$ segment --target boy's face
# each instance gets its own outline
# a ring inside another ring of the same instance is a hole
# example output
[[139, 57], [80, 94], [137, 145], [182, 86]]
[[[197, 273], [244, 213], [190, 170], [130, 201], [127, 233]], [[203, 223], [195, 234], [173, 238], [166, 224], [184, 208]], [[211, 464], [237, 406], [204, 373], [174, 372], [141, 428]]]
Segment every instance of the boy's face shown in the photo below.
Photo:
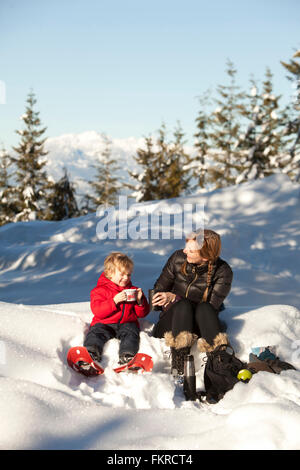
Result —
[[117, 268], [115, 268], [115, 272], [110, 276], [111, 281], [118, 285], [122, 287], [124, 287], [130, 282], [131, 278], [132, 271], [130, 270], [125, 269], [121, 271]]

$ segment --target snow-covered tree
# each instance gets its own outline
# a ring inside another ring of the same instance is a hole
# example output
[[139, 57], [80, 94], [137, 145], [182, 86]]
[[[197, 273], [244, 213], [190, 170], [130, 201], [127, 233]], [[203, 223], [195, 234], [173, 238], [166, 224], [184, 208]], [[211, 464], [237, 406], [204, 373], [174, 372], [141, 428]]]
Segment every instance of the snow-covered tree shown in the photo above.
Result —
[[66, 168], [64, 168], [64, 173], [62, 177], [59, 181], [52, 183], [50, 190], [47, 197], [47, 205], [46, 216], [47, 220], [51, 220], [55, 221], [62, 220], [78, 216], [79, 212], [76, 200], [75, 193], [75, 189], [74, 185], [70, 182], [68, 174]]
[[192, 160], [190, 167], [192, 171], [193, 176], [196, 180], [196, 184], [194, 189], [199, 188], [203, 188], [206, 186], [207, 174], [209, 155], [209, 131], [211, 123], [210, 114], [206, 111], [206, 107], [209, 102], [210, 97], [210, 93], [208, 90], [204, 95], [199, 98], [200, 108], [198, 115], [196, 119], [196, 124], [197, 130], [194, 136], [196, 139], [194, 146], [195, 146], [197, 152], [195, 156]]
[[46, 189], [48, 185], [47, 175], [44, 167], [46, 164], [45, 156], [49, 153], [44, 150], [44, 144], [46, 140], [41, 138], [47, 128], [41, 128], [41, 123], [38, 112], [33, 109], [36, 102], [34, 93], [32, 91], [28, 94], [26, 112], [19, 118], [25, 123], [25, 129], [16, 131], [21, 137], [21, 141], [18, 147], [12, 147], [19, 156], [13, 159], [16, 169], [14, 177], [17, 185], [17, 191], [18, 195], [16, 221], [20, 220], [24, 221], [43, 218], [46, 202]]
[[128, 172], [131, 178], [137, 181], [135, 185], [131, 184], [128, 184], [129, 189], [133, 190], [131, 197], [135, 198], [137, 202], [144, 201], [156, 200], [158, 191], [157, 184], [160, 179], [159, 168], [157, 167], [156, 154], [154, 150], [154, 144], [152, 136], [150, 136], [145, 138], [145, 147], [137, 148], [135, 159], [142, 171], [133, 171], [129, 170]]
[[4, 148], [0, 152], [0, 226], [13, 221], [16, 209], [15, 200], [15, 191], [13, 187], [10, 182], [9, 168], [11, 164], [11, 157]]
[[120, 191], [121, 185], [116, 174], [119, 169], [117, 162], [117, 160], [112, 157], [111, 144], [112, 144], [109, 138], [104, 134], [101, 135], [104, 142], [104, 149], [99, 150], [95, 156], [97, 162], [93, 165], [96, 170], [96, 178], [92, 181], [88, 181], [93, 190], [93, 195], [86, 195], [86, 202], [89, 203], [90, 201], [95, 211], [99, 205], [115, 205], [117, 201], [117, 196]]
[[269, 68], [267, 68], [262, 86], [261, 92], [259, 92], [258, 86], [254, 79], [251, 79], [251, 90], [247, 97], [249, 102], [244, 106], [242, 114], [248, 121], [246, 132], [240, 134], [237, 147], [242, 152], [240, 161], [241, 165], [236, 181], [238, 183], [252, 179], [262, 178], [280, 170], [280, 156], [283, 149], [282, 126], [284, 110], [280, 109], [279, 104], [280, 96], [276, 96], [273, 91], [273, 84], [272, 80], [273, 76]]
[[217, 90], [219, 97], [213, 100], [217, 106], [211, 116], [210, 123], [210, 130], [208, 134], [211, 148], [211, 157], [213, 162], [209, 167], [207, 171], [207, 181], [217, 188], [234, 184], [239, 167], [240, 152], [237, 148], [237, 143], [241, 130], [241, 114], [243, 110], [243, 105], [244, 93], [239, 91], [239, 87], [236, 84], [236, 70], [232, 62], [228, 59], [227, 64], [226, 72], [230, 80], [229, 85], [218, 85]]
[[163, 165], [165, 168], [165, 177], [163, 180], [163, 185], [161, 188], [166, 194], [165, 198], [178, 197], [185, 194], [188, 190], [191, 177], [190, 175], [189, 166], [191, 159], [184, 147], [186, 143], [184, 139], [185, 135], [179, 122], [178, 122], [173, 134], [173, 140], [169, 145], [168, 152], [166, 156], [167, 157]]
[[285, 167], [286, 171], [293, 180], [300, 182], [300, 61], [299, 63], [300, 55], [300, 50], [297, 49], [289, 63], [281, 61], [281, 64], [288, 70], [289, 74], [287, 77], [291, 82], [294, 89], [292, 100], [288, 110], [289, 116], [288, 115], [285, 131], [285, 135], [289, 137], [287, 145], [288, 149], [287, 155], [285, 155], [285, 159], [282, 163]]
[[145, 147], [137, 149], [135, 159], [142, 171], [129, 171], [130, 176], [137, 181], [136, 185], [128, 185], [133, 191], [132, 195], [138, 202], [161, 199], [166, 199], [180, 196], [187, 190], [190, 178], [187, 166], [189, 162], [189, 157], [184, 148], [184, 134], [179, 123], [174, 131], [172, 143], [167, 141], [165, 124], [163, 123], [161, 127], [158, 131], [158, 136], [156, 140], [151, 136], [145, 139]]

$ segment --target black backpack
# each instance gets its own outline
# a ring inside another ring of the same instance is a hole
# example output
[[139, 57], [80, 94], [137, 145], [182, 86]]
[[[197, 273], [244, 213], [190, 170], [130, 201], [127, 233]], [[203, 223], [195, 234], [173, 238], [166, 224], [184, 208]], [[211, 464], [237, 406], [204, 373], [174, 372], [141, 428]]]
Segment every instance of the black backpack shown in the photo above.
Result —
[[205, 392], [201, 392], [201, 395], [206, 397], [206, 401], [209, 403], [217, 403], [224, 396], [227, 391], [231, 390], [238, 381], [237, 375], [240, 370], [247, 368], [247, 364], [238, 359], [235, 355], [234, 351], [231, 346], [225, 345], [221, 345], [213, 351], [207, 354], [207, 360], [204, 372], [204, 378]]

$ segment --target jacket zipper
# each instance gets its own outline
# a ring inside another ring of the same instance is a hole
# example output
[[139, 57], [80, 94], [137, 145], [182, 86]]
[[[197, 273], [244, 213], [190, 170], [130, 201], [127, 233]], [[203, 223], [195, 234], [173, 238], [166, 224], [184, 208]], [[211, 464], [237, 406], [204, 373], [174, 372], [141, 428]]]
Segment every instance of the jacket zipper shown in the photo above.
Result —
[[193, 280], [191, 281], [186, 290], [185, 296], [187, 299], [189, 291], [189, 290], [192, 284], [197, 280], [198, 276], [197, 271], [196, 274]]
[[120, 324], [124, 315], [125, 308], [125, 304], [124, 302], [122, 309], [121, 317], [119, 321], [118, 320], [118, 324]]

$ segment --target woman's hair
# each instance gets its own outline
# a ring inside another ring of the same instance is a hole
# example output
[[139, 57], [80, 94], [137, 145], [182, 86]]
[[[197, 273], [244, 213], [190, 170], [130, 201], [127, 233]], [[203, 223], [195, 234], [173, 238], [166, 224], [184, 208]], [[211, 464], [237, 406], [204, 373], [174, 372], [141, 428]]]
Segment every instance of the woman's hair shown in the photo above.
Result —
[[113, 273], [114, 273], [117, 268], [121, 272], [126, 270], [128, 271], [132, 271], [134, 264], [132, 260], [126, 255], [120, 252], [112, 252], [105, 258], [104, 263], [104, 273], [107, 278], [110, 278]]
[[[193, 232], [186, 237], [186, 242], [193, 240], [198, 244], [199, 248], [199, 253], [201, 257], [208, 260], [208, 267], [206, 287], [203, 296], [202, 300], [204, 303], [207, 299], [208, 291], [211, 284], [211, 280], [213, 271], [213, 265], [220, 255], [221, 249], [221, 240], [220, 235], [213, 231], [214, 230], [204, 229], [204, 230]], [[182, 266], [181, 271], [182, 269], [183, 274], [187, 275], [186, 266], [188, 261], [185, 261]], [[202, 241], [199, 244], [199, 239]]]

